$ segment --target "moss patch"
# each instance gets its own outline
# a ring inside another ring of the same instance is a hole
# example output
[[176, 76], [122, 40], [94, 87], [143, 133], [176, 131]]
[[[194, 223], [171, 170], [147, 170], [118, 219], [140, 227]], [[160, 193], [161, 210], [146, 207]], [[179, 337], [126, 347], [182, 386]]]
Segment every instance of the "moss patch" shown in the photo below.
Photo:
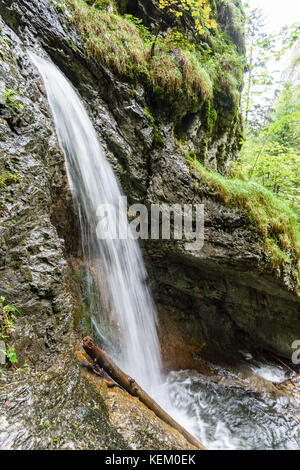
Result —
[[16, 183], [20, 182], [20, 180], [19, 176], [11, 173], [7, 171], [3, 171], [1, 172], [0, 173], [0, 189], [5, 188], [10, 185]]
[[155, 149], [159, 149], [164, 147], [165, 145], [161, 132], [157, 124], [156, 118], [153, 116], [148, 108], [144, 108], [144, 114], [153, 128], [153, 148]]
[[197, 112], [204, 103], [214, 99], [214, 90], [225, 95], [224, 99], [229, 102], [229, 106], [233, 109], [239, 107], [239, 102], [244, 64], [244, 58], [229, 36], [219, 29], [212, 32], [206, 31], [202, 37], [195, 35], [194, 42], [176, 27], [158, 38], [136, 18], [131, 15], [123, 16], [107, 8], [107, 2], [92, 2], [81, 0], [66, 0], [73, 15], [73, 21], [81, 34], [87, 55], [100, 62], [111, 70], [117, 75], [132, 82], [141, 82], [152, 91], [154, 98], [176, 109], [177, 113], [183, 115], [188, 111]]

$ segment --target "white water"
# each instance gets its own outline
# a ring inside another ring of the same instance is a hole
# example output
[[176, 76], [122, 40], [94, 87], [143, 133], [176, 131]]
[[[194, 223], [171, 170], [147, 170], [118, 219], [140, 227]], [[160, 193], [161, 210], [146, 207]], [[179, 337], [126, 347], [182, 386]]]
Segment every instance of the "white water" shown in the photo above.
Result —
[[[106, 313], [118, 327], [120, 334], [120, 353], [113, 351], [116, 361], [149, 392], [161, 384], [161, 364], [160, 349], [157, 333], [157, 316], [152, 298], [146, 283], [147, 275], [137, 241], [130, 239], [119, 240], [115, 239], [98, 240], [96, 233], [97, 220], [96, 216], [98, 207], [104, 204], [112, 205], [119, 214], [119, 219], [125, 230], [128, 226], [126, 207], [119, 208], [121, 191], [112, 169], [98, 140], [96, 133], [85, 108], [77, 94], [69, 82], [55, 65], [29, 52], [32, 60], [39, 70], [43, 78], [49, 103], [51, 108], [60, 145], [65, 154], [69, 178], [74, 197], [80, 206], [82, 237], [86, 262], [92, 264], [98, 280], [101, 298], [105, 300]], [[101, 324], [100, 312], [93, 321], [100, 335], [105, 336]], [[114, 215], [107, 211], [108, 226], [113, 227], [108, 218]]]

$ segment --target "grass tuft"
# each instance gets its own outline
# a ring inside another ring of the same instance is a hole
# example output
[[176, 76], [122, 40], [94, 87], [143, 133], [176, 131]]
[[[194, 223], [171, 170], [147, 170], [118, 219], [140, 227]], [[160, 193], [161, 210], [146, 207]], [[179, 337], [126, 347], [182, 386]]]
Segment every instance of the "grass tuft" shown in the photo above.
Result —
[[171, 55], [164, 53], [158, 53], [151, 61], [150, 76], [154, 87], [158, 86], [169, 92], [175, 93], [180, 91], [182, 87], [183, 81], [183, 77], [181, 72], [177, 65], [176, 61]]
[[[88, 56], [100, 62], [121, 77], [135, 82], [142, 81], [152, 88], [155, 95], [170, 102], [181, 98], [182, 102], [193, 107], [213, 99], [214, 84], [217, 80], [217, 73], [212, 64], [225, 56], [222, 49], [212, 61], [208, 53], [200, 45], [192, 44], [184, 34], [174, 31], [163, 37], [155, 38], [149, 29], [142, 25], [141, 21], [131, 15], [122, 16], [115, 11], [113, 12], [104, 7], [100, 9], [103, 2], [97, 2], [97, 7], [88, 5], [85, 0], [66, 0], [72, 12], [73, 21], [79, 30]], [[239, 100], [240, 93], [237, 89], [238, 82], [229, 76], [227, 86], [233, 88], [234, 102]], [[236, 70], [235, 64], [229, 64], [228, 68]], [[220, 40], [223, 49], [225, 42]]]

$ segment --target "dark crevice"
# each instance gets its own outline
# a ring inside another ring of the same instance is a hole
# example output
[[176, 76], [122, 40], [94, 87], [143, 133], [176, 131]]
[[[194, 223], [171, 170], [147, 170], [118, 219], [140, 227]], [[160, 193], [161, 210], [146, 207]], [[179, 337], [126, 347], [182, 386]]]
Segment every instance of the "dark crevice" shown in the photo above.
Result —
[[14, 133], [16, 135], [21, 135], [16, 129], [15, 125], [8, 119], [5, 120], [12, 133]]

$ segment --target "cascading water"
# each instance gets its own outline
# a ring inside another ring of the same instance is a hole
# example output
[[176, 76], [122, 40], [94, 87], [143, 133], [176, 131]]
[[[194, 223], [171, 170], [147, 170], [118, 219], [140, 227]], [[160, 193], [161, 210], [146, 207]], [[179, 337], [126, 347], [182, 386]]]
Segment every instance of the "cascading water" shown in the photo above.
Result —
[[[125, 204], [120, 205], [122, 194], [114, 173], [107, 160], [86, 110], [76, 92], [68, 81], [55, 65], [31, 53], [31, 58], [43, 77], [49, 102], [53, 115], [59, 142], [66, 156], [68, 174], [74, 197], [80, 206], [82, 237], [86, 262], [92, 264], [99, 282], [101, 297], [105, 300], [106, 311], [118, 326], [120, 331], [121, 353], [117, 360], [127, 373], [131, 375], [147, 390], [155, 389], [161, 382], [161, 367], [160, 348], [157, 335], [157, 317], [155, 307], [146, 282], [147, 275], [137, 241], [130, 238], [114, 239], [107, 236], [102, 239], [97, 238], [97, 210], [101, 207], [111, 207], [106, 212], [108, 231], [114, 227], [114, 215], [118, 213], [119, 227], [123, 234], [128, 232], [128, 224]], [[101, 332], [101, 318], [93, 318], [97, 328]], [[108, 345], [112, 349], [112, 344]]]
[[[92, 288], [87, 295], [96, 299], [98, 315], [93, 318], [95, 327], [119, 365], [137, 380], [178, 421], [188, 429], [208, 448], [227, 449], [289, 449], [300, 448], [300, 438], [289, 422], [295, 411], [283, 396], [278, 402], [263, 394], [259, 397], [245, 389], [233, 386], [226, 387], [222, 382], [215, 382], [192, 371], [171, 372], [164, 384], [162, 379], [160, 349], [157, 334], [157, 319], [155, 307], [146, 283], [147, 274], [143, 262], [138, 243], [131, 238], [117, 239], [113, 237], [97, 238], [97, 211], [99, 206], [107, 206], [108, 229], [114, 226], [114, 220], [108, 220], [118, 214], [121, 233], [127, 233], [128, 225], [125, 204], [120, 205], [121, 191], [114, 174], [107, 160], [88, 115], [79, 97], [63, 74], [53, 64], [30, 53], [31, 58], [43, 77], [60, 144], [65, 154], [70, 185], [80, 210], [80, 217], [85, 263], [94, 271], [99, 287], [100, 295], [109, 318], [118, 325], [120, 332], [120, 352], [114, 348], [114, 341], [106, 340], [107, 334], [100, 313], [99, 299]], [[255, 366], [254, 373], [274, 379], [274, 370]], [[90, 275], [88, 283], [93, 284]], [[276, 372], [276, 377], [282, 376]]]

